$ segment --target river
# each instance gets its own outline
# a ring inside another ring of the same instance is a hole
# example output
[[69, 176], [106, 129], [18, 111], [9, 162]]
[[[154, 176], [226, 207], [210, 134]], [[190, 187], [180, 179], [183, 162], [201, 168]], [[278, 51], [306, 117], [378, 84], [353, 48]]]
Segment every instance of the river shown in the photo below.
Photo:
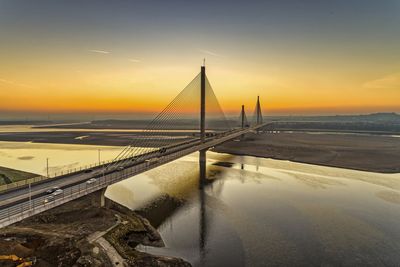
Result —
[[[196, 153], [110, 186], [107, 191], [107, 197], [138, 212], [149, 219], [152, 224], [157, 227], [166, 245], [162, 248], [139, 246], [139, 250], [157, 254], [182, 257], [196, 266], [389, 266], [398, 266], [400, 260], [400, 174], [382, 174], [252, 157], [207, 152], [207, 162], [206, 183], [203, 190], [199, 190], [199, 176], [198, 157]], [[44, 158], [48, 156], [57, 168], [70, 164], [96, 163], [97, 151], [101, 149], [104, 160], [115, 156], [121, 148], [74, 145], [0, 142], [0, 165], [11, 167], [18, 166], [21, 170], [40, 173], [44, 171]]]
[[141, 250], [157, 254], [183, 257], [196, 266], [366, 266], [397, 266], [400, 262], [400, 174], [381, 174], [251, 157], [208, 152], [207, 177], [207, 184], [202, 191], [198, 191], [198, 155], [194, 154], [110, 187], [106, 194], [112, 199], [134, 210], [138, 210], [158, 228], [166, 244], [166, 248], [138, 247]]

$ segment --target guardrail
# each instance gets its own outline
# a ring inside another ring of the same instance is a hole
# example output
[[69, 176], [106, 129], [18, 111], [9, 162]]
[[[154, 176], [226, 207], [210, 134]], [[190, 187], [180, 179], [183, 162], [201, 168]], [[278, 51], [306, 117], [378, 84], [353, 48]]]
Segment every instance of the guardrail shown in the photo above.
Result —
[[0, 185], [0, 192], [17, 189], [29, 186], [29, 184], [39, 183], [40, 182], [45, 181], [49, 179], [52, 179], [75, 173], [79, 173], [84, 171], [88, 169], [99, 167], [103, 165], [113, 163], [113, 159], [108, 161], [103, 161], [96, 163], [83, 166], [82, 166], [78, 168], [69, 169], [65, 171], [55, 172], [51, 174], [48, 176], [38, 176], [31, 178], [11, 183], [2, 185]]

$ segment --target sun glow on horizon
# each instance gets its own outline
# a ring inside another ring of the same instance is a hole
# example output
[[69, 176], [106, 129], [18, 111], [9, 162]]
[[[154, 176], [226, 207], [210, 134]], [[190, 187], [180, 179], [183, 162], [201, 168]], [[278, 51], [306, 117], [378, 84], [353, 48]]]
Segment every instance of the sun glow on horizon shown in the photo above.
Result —
[[[255, 2], [253, 7], [246, 7], [233, 3], [228, 14], [223, 5], [215, 4], [213, 13], [205, 21], [201, 15], [194, 12], [189, 20], [177, 10], [202, 10], [203, 6], [182, 5], [172, 1], [171, 5], [178, 9], [161, 6], [156, 9], [149, 3], [100, 3], [94, 7], [86, 3], [78, 5], [74, 3], [45, 1], [38, 3], [32, 3], [17, 0], [3, 2], [0, 11], [0, 29], [2, 36], [0, 51], [8, 51], [0, 56], [0, 111], [10, 113], [143, 113], [158, 113], [198, 74], [202, 60], [206, 56], [207, 75], [225, 113], [230, 114], [238, 113], [243, 103], [250, 112], [254, 109], [256, 96], [260, 95], [264, 112], [287, 115], [302, 114], [400, 112], [400, 34], [398, 24], [400, 20], [400, 6], [390, 1], [386, 3], [370, 3], [360, 6], [352, 2], [315, 5], [308, 3], [297, 3], [303, 8], [297, 9], [287, 4]], [[24, 17], [24, 24], [16, 23], [19, 17]], [[219, 23], [222, 16], [226, 24]], [[71, 12], [75, 14], [73, 20], [70, 16]]]

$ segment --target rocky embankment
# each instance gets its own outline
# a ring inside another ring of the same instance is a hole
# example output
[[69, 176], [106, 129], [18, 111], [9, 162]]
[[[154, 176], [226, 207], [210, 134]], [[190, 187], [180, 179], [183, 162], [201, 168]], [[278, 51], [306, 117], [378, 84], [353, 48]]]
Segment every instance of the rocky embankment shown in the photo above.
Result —
[[[192, 266], [187, 262], [178, 258], [159, 256], [153, 255], [135, 250], [136, 245], [141, 244], [151, 246], [163, 246], [164, 244], [160, 235], [147, 220], [126, 208], [111, 201], [107, 202], [107, 207], [101, 208], [99, 204], [100, 197], [98, 192], [37, 215], [0, 230], [0, 255], [16, 255], [24, 259], [36, 259], [35, 266], [41, 267], [60, 266], [164, 266]], [[0, 266], [16, 266], [17, 264], [9, 260], [0, 260]]]

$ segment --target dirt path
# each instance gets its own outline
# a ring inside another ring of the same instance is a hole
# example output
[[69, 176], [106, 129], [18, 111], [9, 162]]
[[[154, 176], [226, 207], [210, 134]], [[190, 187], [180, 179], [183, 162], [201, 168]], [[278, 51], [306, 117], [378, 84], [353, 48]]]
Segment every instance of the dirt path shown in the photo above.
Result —
[[[120, 224], [122, 223], [120, 215], [116, 215], [117, 219], [117, 222], [112, 226], [106, 230], [104, 231], [98, 231], [88, 236], [87, 239], [91, 244], [98, 244], [108, 256], [111, 262], [113, 267], [128, 266], [126, 262], [113, 246], [106, 240], [103, 236], [116, 227]], [[97, 253], [96, 252], [95, 247], [93, 252]]]

